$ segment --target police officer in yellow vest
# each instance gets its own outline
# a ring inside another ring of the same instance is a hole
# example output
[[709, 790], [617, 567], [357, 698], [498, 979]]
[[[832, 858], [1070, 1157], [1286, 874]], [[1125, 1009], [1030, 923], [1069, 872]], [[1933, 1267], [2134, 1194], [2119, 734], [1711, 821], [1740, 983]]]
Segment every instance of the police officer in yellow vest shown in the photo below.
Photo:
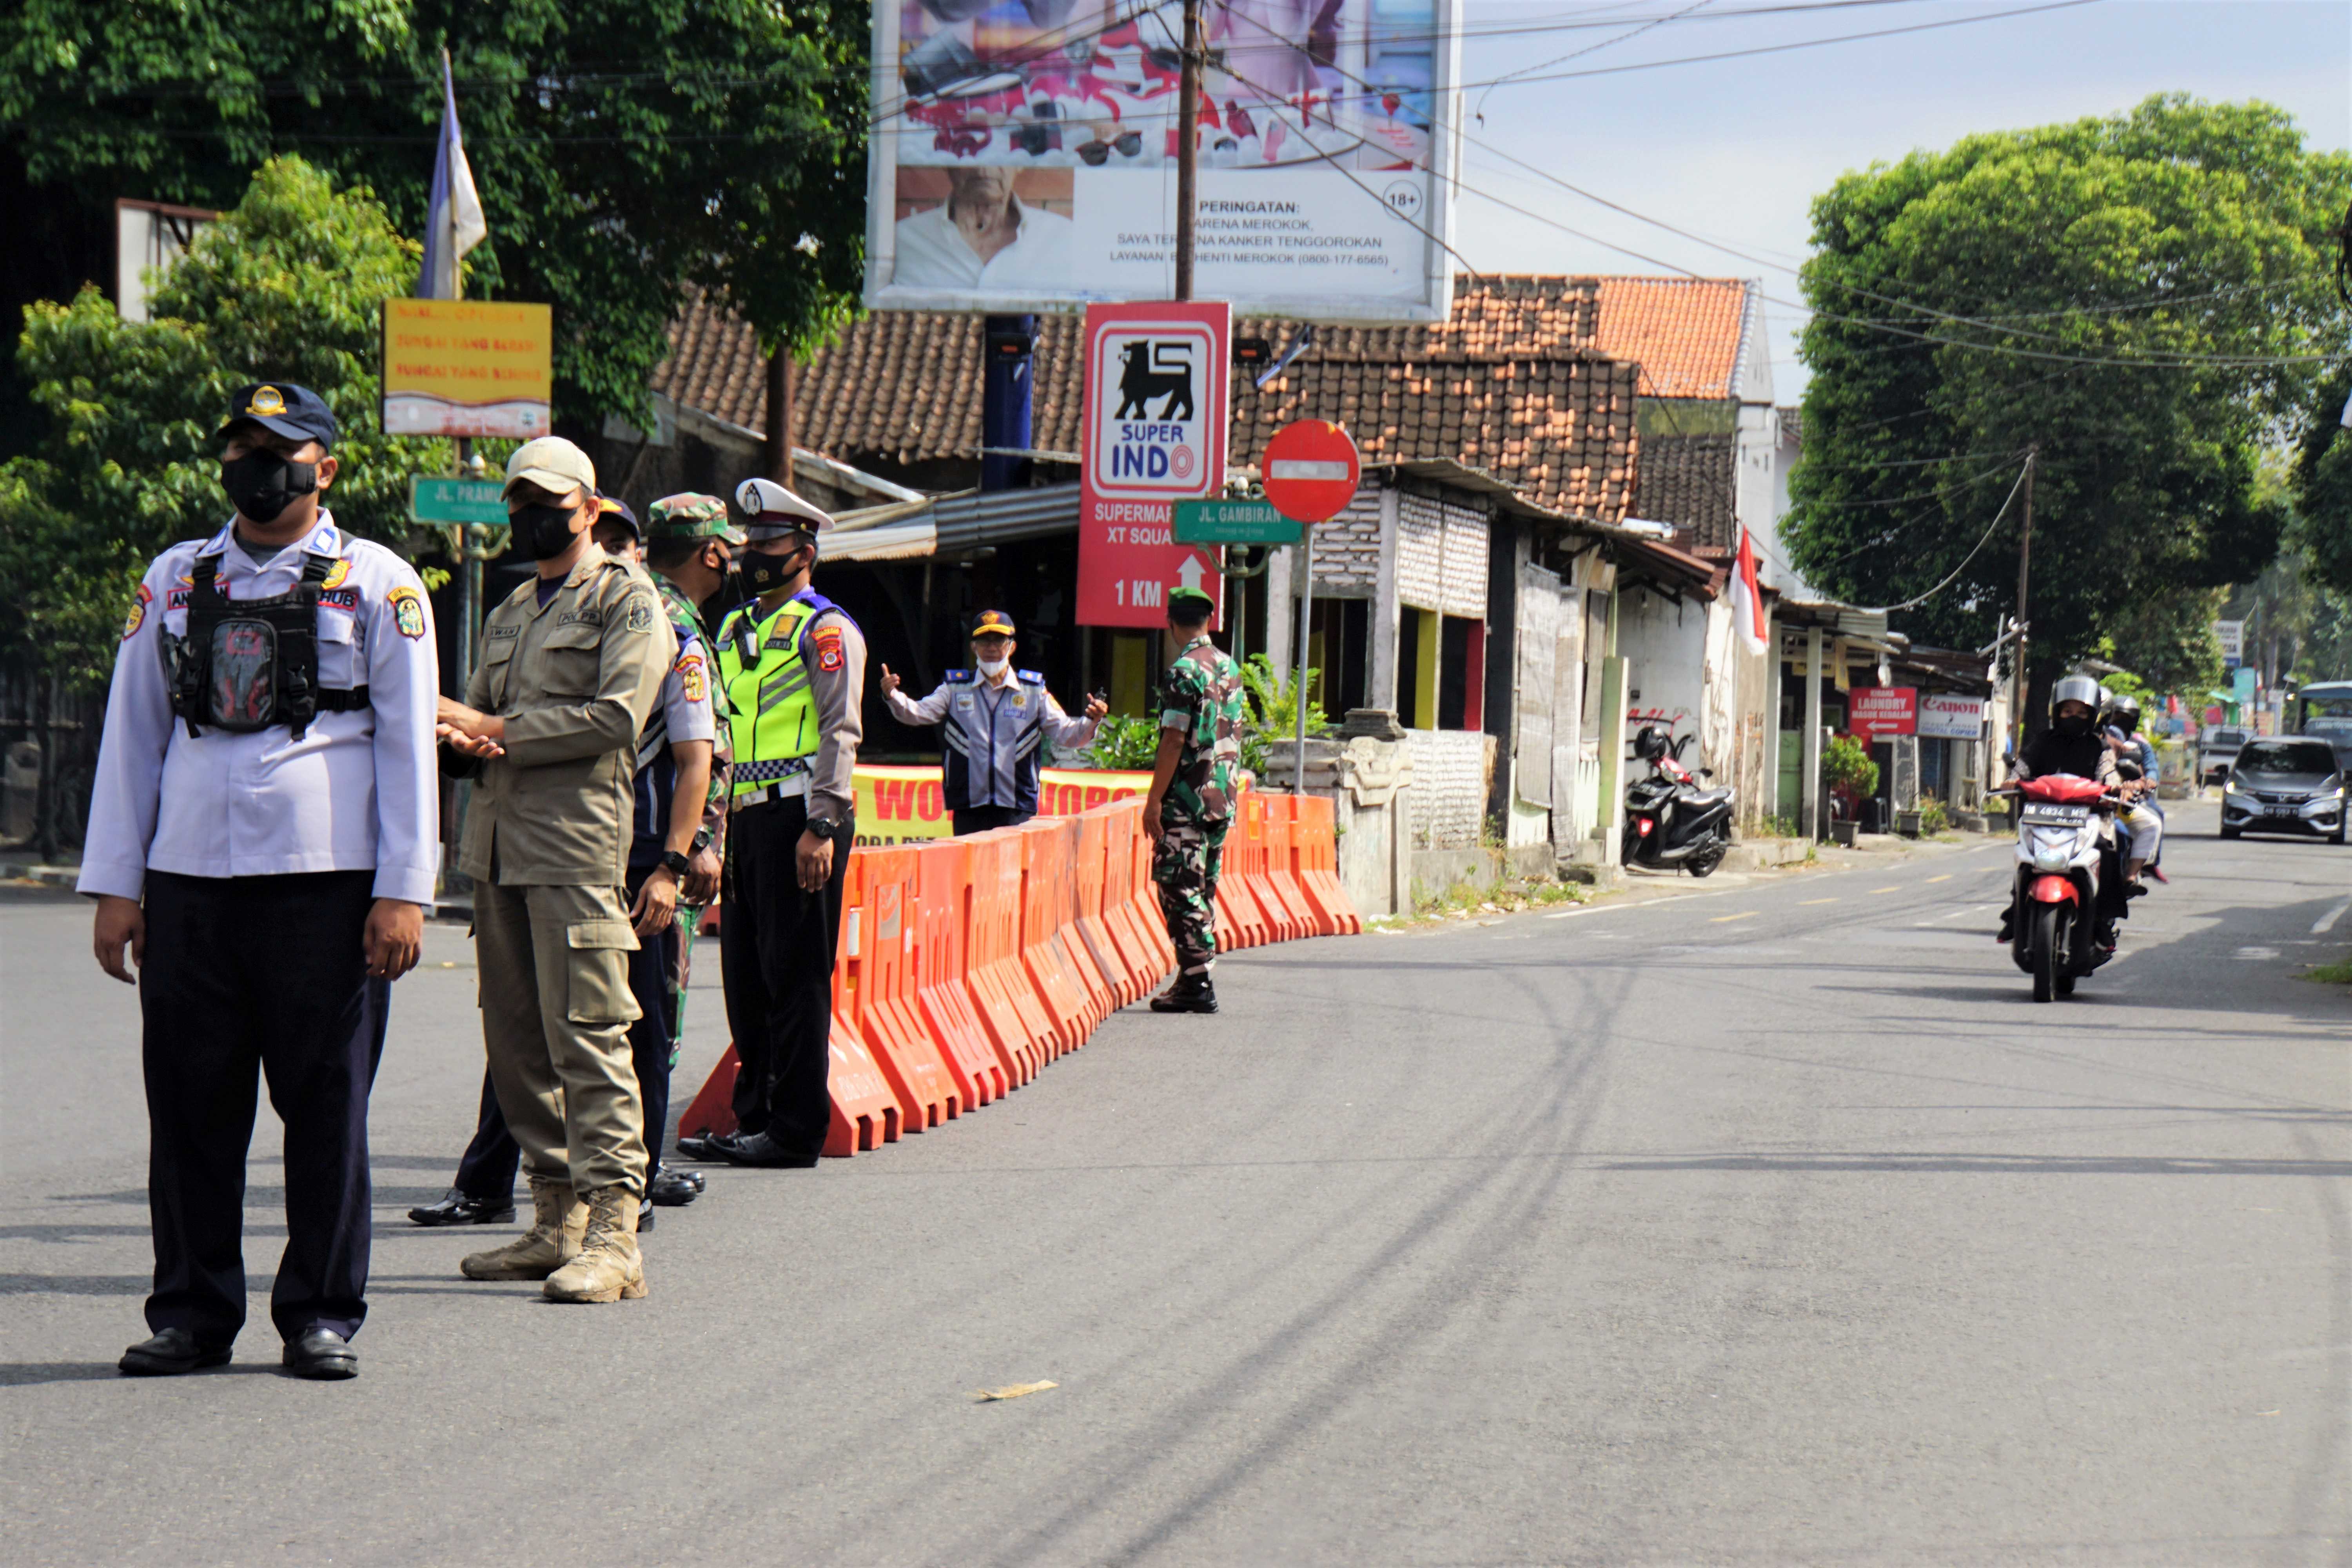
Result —
[[814, 1166], [827, 1135], [830, 985], [841, 918], [843, 885], [854, 829], [853, 769], [862, 732], [861, 702], [866, 650], [860, 630], [846, 614], [809, 586], [820, 539], [833, 520], [779, 483], [754, 478], [737, 489], [748, 541], [737, 562], [751, 600], [724, 619], [714, 639], [734, 755], [720, 937], [727, 1014], [741, 1068], [732, 1093], [738, 1132], [708, 1140], [706, 1152], [751, 1167]]

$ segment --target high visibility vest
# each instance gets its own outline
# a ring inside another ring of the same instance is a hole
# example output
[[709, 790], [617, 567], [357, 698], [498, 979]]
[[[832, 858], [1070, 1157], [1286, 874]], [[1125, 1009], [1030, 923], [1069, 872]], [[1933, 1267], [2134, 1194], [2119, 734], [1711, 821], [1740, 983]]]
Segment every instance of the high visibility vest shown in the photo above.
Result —
[[817, 616], [836, 606], [812, 590], [804, 590], [756, 623], [756, 605], [744, 605], [728, 616], [718, 637], [717, 667], [730, 709], [729, 724], [734, 756], [730, 792], [738, 796], [780, 780], [807, 773], [821, 740], [808, 666], [803, 657], [802, 633]]

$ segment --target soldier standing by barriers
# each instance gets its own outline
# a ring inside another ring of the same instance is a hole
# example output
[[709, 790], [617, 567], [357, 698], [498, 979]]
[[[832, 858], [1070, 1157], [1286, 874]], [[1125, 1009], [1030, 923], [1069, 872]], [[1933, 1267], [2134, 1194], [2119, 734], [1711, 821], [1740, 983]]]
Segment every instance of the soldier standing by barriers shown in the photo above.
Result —
[[226, 1363], [247, 1310], [241, 1235], [257, 1070], [282, 1121], [288, 1238], [270, 1294], [285, 1367], [300, 1378], [353, 1377], [372, 1242], [367, 1114], [392, 982], [415, 965], [436, 871], [437, 804], [430, 742], [436, 680], [430, 615], [415, 572], [384, 547], [341, 532], [320, 502], [336, 476], [337, 421], [315, 393], [282, 382], [242, 389], [223, 428], [222, 481], [236, 511], [209, 541], [177, 543], [151, 564], [127, 615], [110, 692], [79, 889], [98, 899], [92, 945], [100, 967], [126, 983], [125, 943], [139, 972], [155, 1269], [145, 1314], [153, 1337], [126, 1351], [119, 1369], [128, 1375], [171, 1375]]
[[721, 938], [726, 1007], [740, 1068], [731, 1098], [739, 1131], [680, 1145], [683, 1152], [759, 1167], [811, 1167], [820, 1155], [829, 1127], [830, 986], [840, 927], [844, 880], [854, 832], [854, 766], [859, 740], [866, 646], [855, 621], [809, 585], [822, 533], [833, 520], [779, 483], [754, 478], [740, 486], [735, 499], [749, 521], [740, 572], [754, 600], [729, 614], [717, 633], [718, 660], [733, 747], [732, 795]]
[[1153, 872], [1171, 939], [1178, 953], [1179, 973], [1167, 991], [1150, 1001], [1155, 1012], [1213, 1014], [1219, 1009], [1211, 978], [1215, 951], [1214, 903], [1222, 848], [1230, 821], [1244, 700], [1235, 661], [1215, 646], [1206, 630], [1214, 602], [1200, 589], [1179, 587], [1170, 591], [1167, 637], [1178, 652], [1162, 678], [1160, 745], [1143, 814], [1144, 831], [1154, 840]]
[[479, 1279], [542, 1279], [551, 1300], [608, 1301], [646, 1293], [636, 1234], [647, 1169], [643, 1104], [626, 1029], [641, 1014], [627, 984], [627, 955], [639, 948], [625, 902], [637, 743], [676, 656], [676, 638], [643, 570], [607, 555], [589, 534], [599, 510], [593, 464], [575, 445], [551, 436], [523, 444], [508, 461], [506, 499], [516, 541], [538, 561], [539, 573], [489, 615], [465, 703], [441, 703], [446, 772], [479, 774], [466, 826], [462, 868], [476, 882], [475, 926], [487, 1054], [499, 1107], [521, 1150], [534, 1200], [534, 1226], [514, 1244], [466, 1257], [461, 1271]]
[[1037, 672], [1013, 669], [1013, 623], [999, 611], [982, 610], [973, 625], [971, 644], [977, 670], [952, 670], [932, 693], [918, 701], [904, 695], [898, 679], [884, 664], [879, 684], [895, 719], [912, 727], [943, 723], [943, 789], [955, 833], [959, 836], [1025, 822], [1036, 814], [1045, 743], [1075, 747], [1091, 741], [1108, 705], [1090, 696], [1081, 719], [1067, 718]]

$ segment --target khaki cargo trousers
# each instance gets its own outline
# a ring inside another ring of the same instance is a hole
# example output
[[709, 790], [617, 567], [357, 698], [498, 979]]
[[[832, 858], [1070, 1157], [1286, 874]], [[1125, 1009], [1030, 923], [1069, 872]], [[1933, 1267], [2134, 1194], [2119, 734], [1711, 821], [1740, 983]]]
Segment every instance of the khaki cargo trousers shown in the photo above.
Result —
[[480, 1003], [489, 1072], [498, 1100], [529, 1175], [565, 1183], [580, 1193], [620, 1184], [642, 1198], [648, 1172], [643, 1103], [627, 1030], [642, 1015], [627, 984], [628, 954], [639, 946], [616, 888], [565, 885], [508, 886], [477, 881], [475, 916]]

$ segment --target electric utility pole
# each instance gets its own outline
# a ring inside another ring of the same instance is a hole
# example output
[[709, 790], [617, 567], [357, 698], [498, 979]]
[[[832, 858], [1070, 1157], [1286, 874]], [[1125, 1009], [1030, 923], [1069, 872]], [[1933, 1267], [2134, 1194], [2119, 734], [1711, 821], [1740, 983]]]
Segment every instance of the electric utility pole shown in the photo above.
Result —
[[2025, 736], [2026, 704], [2029, 689], [2027, 668], [2028, 630], [2028, 605], [2034, 473], [2038, 458], [2038, 444], [2029, 447], [2022, 482], [2022, 519], [2020, 548], [2014, 666], [2013, 731], [2015, 743], [2021, 746]]
[[1190, 302], [1193, 298], [1197, 170], [1198, 111], [1204, 47], [1202, 29], [1201, 0], [1183, 0], [1183, 36], [1177, 135], [1178, 164], [1174, 300]]

